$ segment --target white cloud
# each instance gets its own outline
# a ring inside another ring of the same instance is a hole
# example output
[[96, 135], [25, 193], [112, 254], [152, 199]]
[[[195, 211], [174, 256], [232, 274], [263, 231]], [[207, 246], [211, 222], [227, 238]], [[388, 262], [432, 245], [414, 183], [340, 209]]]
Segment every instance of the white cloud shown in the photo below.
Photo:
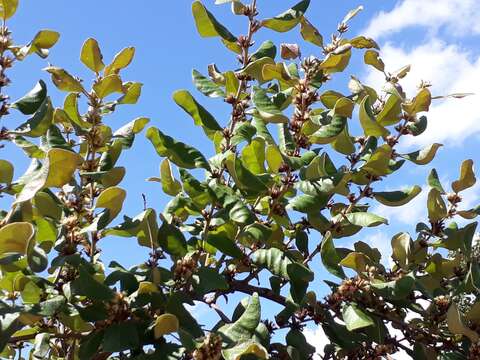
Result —
[[[306, 338], [307, 342], [316, 348], [316, 352], [313, 358], [315, 360], [320, 360], [324, 352], [324, 348], [329, 342], [322, 328], [318, 327], [315, 329], [306, 328], [303, 332]], [[410, 360], [411, 358], [405, 351], [400, 351], [390, 357], [395, 360]], [[392, 335], [398, 335], [399, 337], [403, 337], [402, 333], [391, 326], [387, 324], [387, 327]]]
[[303, 332], [306, 338], [307, 342], [316, 348], [316, 353], [314, 357], [315, 360], [320, 360], [321, 356], [324, 352], [324, 348], [329, 342], [329, 341], [322, 328], [319, 325], [316, 329], [304, 328]]
[[404, 0], [397, 3], [397, 4], [390, 12], [380, 12], [370, 23], [364, 33], [377, 39], [387, 36], [407, 28], [415, 26], [426, 27], [434, 34], [442, 27], [446, 27], [448, 33], [458, 36], [472, 34], [480, 34], [480, 24], [477, 20], [480, 15], [480, 2], [477, 0]]
[[[382, 47], [381, 55], [387, 67], [387, 71], [393, 71], [405, 65], [412, 64], [412, 70], [402, 82], [403, 87], [409, 97], [413, 97], [416, 93], [416, 86], [423, 80], [431, 82], [433, 95], [447, 95], [453, 93], [478, 93], [480, 81], [480, 56], [476, 56], [456, 45], [447, 44], [438, 39], [434, 38], [428, 42], [407, 50], [388, 43]], [[427, 116], [429, 120], [428, 127], [425, 133], [417, 137], [406, 137], [403, 143], [407, 145], [424, 146], [437, 141], [446, 145], [461, 145], [465, 139], [480, 134], [480, 114], [478, 110], [479, 94], [461, 99], [443, 99], [434, 101]], [[384, 83], [384, 75], [375, 70], [369, 70], [365, 83], [380, 86]]]

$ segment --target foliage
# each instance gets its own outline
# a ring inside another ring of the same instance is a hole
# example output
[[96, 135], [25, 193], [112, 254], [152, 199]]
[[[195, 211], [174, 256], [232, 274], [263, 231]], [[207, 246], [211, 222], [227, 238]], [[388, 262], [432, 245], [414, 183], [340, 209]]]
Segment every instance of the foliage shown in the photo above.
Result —
[[[236, 70], [223, 71], [211, 64], [206, 75], [194, 69], [192, 78], [198, 91], [209, 98], [222, 99], [232, 112], [228, 123], [222, 124], [187, 90], [176, 91], [173, 98], [212, 143], [215, 155], [211, 157], [151, 126], [145, 133], [161, 159], [160, 176], [151, 178], [171, 199], [161, 213], [148, 207], [139, 215], [118, 220], [127, 192], [119, 186], [127, 170], [118, 164], [121, 153], [132, 147], [135, 137], [150, 121], [142, 116], [114, 131], [103, 121], [121, 105], [137, 103], [143, 84], [122, 79], [120, 72], [132, 62], [135, 50], [131, 46], [120, 51], [109, 64], [105, 64], [98, 41], [88, 38], [81, 50], [80, 60], [93, 74], [92, 88], [66, 70], [50, 64], [46, 69], [55, 87], [66, 95], [63, 105], [55, 108], [48, 95], [46, 83], [39, 81], [28, 94], [11, 104], [6, 94], [1, 94], [0, 118], [16, 110], [27, 119], [15, 129], [2, 128], [0, 139], [18, 146], [32, 161], [26, 173], [14, 181], [14, 165], [1, 159], [1, 194], [12, 199], [10, 208], [0, 214], [0, 348], [5, 359], [26, 350], [30, 359], [310, 359], [316, 351], [301, 332], [308, 322], [323, 328], [327, 338], [323, 359], [376, 359], [403, 351], [415, 359], [479, 359], [480, 306], [476, 299], [480, 286], [479, 250], [474, 240], [476, 222], [457, 224], [456, 219], [473, 220], [480, 212], [479, 208], [463, 209], [461, 193], [476, 183], [471, 159], [462, 163], [459, 177], [448, 194], [434, 169], [428, 179], [428, 219], [417, 224], [416, 234], [398, 233], [392, 239], [392, 266], [387, 268], [380, 252], [359, 240], [352, 249], [336, 246], [337, 239], [352, 237], [366, 227], [386, 226], [388, 220], [370, 211], [377, 202], [386, 206], [402, 206], [423, 191], [418, 184], [395, 191], [385, 191], [385, 181], [403, 166], [429, 165], [442, 145], [436, 144], [405, 155], [397, 147], [404, 138], [421, 135], [428, 123], [425, 115], [433, 100], [427, 83], [421, 83], [418, 93], [407, 95], [400, 86], [410, 67], [387, 73], [375, 41], [363, 36], [347, 38], [348, 24], [361, 8], [347, 13], [328, 45], [306, 16], [310, 1], [304, 0], [279, 15], [259, 20], [256, 0], [247, 5], [238, 0], [216, 0], [217, 5], [228, 3], [234, 14], [247, 19], [248, 35], [236, 36], [216, 19], [200, 0], [192, 3], [194, 21], [201, 37], [217, 37], [241, 62]], [[15, 45], [5, 24], [0, 29], [0, 89], [8, 86], [7, 70], [33, 53], [45, 58], [60, 35], [50, 30], [41, 30], [27, 46]], [[129, 269], [116, 262], [103, 264], [100, 249], [103, 238], [110, 236], [137, 238], [139, 246], [150, 248], [150, 259]], [[331, 79], [346, 70], [353, 52], [364, 52], [364, 63], [385, 74], [386, 85], [378, 91], [352, 76], [348, 95], [329, 88]], [[299, 30], [303, 40], [316, 46], [320, 55], [302, 58], [299, 44], [280, 44], [280, 59], [275, 45], [269, 40], [254, 49], [254, 36], [260, 31], [281, 33]], [[197, 303], [207, 304], [219, 321], [212, 327], [203, 326], [186, 308]], [[321, 262], [337, 281], [325, 280], [331, 291], [324, 297], [317, 293], [321, 280], [312, 269], [312, 264]], [[221, 301], [239, 293], [247, 295], [230, 316], [220, 308]], [[18, 0], [2, 0], [0, 10], [4, 22], [15, 13]]]

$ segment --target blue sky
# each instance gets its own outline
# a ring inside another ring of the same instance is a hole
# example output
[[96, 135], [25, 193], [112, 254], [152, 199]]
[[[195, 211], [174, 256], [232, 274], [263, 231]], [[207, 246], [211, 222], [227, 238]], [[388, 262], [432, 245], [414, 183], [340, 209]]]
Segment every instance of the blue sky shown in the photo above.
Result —
[[[190, 10], [191, 0], [160, 1], [148, 0], [125, 1], [99, 0], [70, 1], [60, 0], [24, 0], [10, 23], [15, 40], [20, 43], [27, 43], [39, 29], [47, 28], [61, 32], [61, 39], [51, 52], [49, 62], [83, 78], [88, 82], [90, 74], [78, 60], [83, 40], [93, 36], [99, 41], [106, 63], [121, 48], [132, 45], [136, 47], [136, 58], [122, 78], [144, 82], [143, 93], [138, 105], [124, 107], [105, 121], [115, 129], [138, 116], [151, 117], [151, 124], [178, 139], [192, 144], [211, 156], [214, 150], [204, 141], [203, 135], [190, 118], [170, 100], [172, 92], [183, 87], [196, 93], [191, 83], [191, 69], [195, 68], [204, 73], [208, 64], [214, 62], [224, 71], [236, 68], [235, 56], [226, 50], [217, 39], [201, 39], [196, 32]], [[397, 1], [357, 0], [328, 1], [312, 0], [307, 16], [327, 39], [338, 23], [350, 9], [364, 4], [365, 9], [351, 23], [351, 36], [365, 33], [378, 39], [387, 69], [392, 71], [406, 64], [412, 64], [412, 71], [405, 83], [405, 88], [413, 95], [417, 84], [422, 80], [431, 81], [435, 96], [458, 92], [480, 92], [480, 27], [476, 20], [480, 14], [480, 5], [477, 0], [401, 0]], [[463, 158], [471, 158], [479, 162], [480, 115], [475, 109], [479, 96], [464, 99], [435, 102], [430, 115], [430, 128], [425, 135], [405, 145], [403, 150], [414, 150], [434, 142], [444, 143], [443, 148], [434, 162], [420, 169], [409, 164], [400, 170], [396, 180], [384, 185], [389, 189], [397, 189], [407, 185], [424, 185], [430, 167], [436, 167], [444, 181], [456, 179]], [[123, 154], [120, 162], [129, 169], [122, 186], [129, 190], [124, 213], [134, 216], [142, 210], [142, 192], [147, 195], [149, 205], [161, 211], [168, 200], [162, 193], [159, 184], [144, 182], [146, 178], [157, 175], [160, 159], [143, 135], [139, 135], [133, 149]], [[410, 204], [398, 209], [374, 207], [377, 212], [390, 218], [392, 226], [363, 232], [355, 240], [361, 239], [379, 247], [386, 254], [389, 250], [390, 236], [401, 230], [413, 232], [416, 222], [420, 220], [426, 197], [426, 191]], [[39, 70], [48, 64], [45, 60], [31, 57], [11, 71], [13, 83], [8, 91], [13, 99], [22, 95], [41, 78], [50, 83], [47, 74]], [[123, 264], [132, 265], [146, 259], [143, 251], [139, 250], [134, 239], [102, 239], [106, 259], [118, 257]], [[381, 87], [383, 80], [362, 64], [362, 53], [358, 52], [343, 77], [335, 78], [331, 85], [345, 90], [349, 75], [357, 75], [365, 84]], [[228, 5], [215, 6], [213, 0], [204, 0], [205, 4], [237, 35], [245, 31], [244, 19], [231, 15]], [[295, 1], [258, 0], [262, 18], [272, 16], [294, 5]], [[197, 99], [214, 113], [221, 124], [226, 123], [228, 107], [219, 100], [205, 98], [196, 92]], [[258, 36], [257, 45], [268, 38], [276, 42], [295, 42], [300, 40], [297, 30], [282, 36], [264, 29]], [[16, 163], [16, 178], [21, 175], [27, 164], [20, 152], [10, 148], [2, 152]], [[480, 190], [477, 185], [465, 195], [468, 205], [478, 205]], [[65, 95], [50, 85], [49, 90], [56, 106], [61, 106]], [[319, 49], [300, 43], [303, 55], [320, 55]], [[22, 120], [15, 112], [7, 127]], [[319, 266], [319, 277], [324, 273]]]

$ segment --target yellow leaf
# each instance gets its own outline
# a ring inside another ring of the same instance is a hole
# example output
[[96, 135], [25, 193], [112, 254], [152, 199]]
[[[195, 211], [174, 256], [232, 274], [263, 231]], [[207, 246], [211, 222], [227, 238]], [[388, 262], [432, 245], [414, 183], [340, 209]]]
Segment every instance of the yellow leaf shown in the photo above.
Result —
[[25, 254], [27, 250], [28, 243], [34, 234], [34, 230], [33, 226], [29, 223], [25, 222], [19, 222], [15, 223], [11, 223], [6, 225], [0, 229], [0, 254], [2, 255], [6, 253], [18, 253]]
[[103, 57], [97, 41], [96, 39], [90, 38], [84, 42], [81, 52], [80, 59], [84, 65], [93, 71], [98, 74], [105, 66], [103, 62]]
[[18, 5], [18, 0], [0, 0], [0, 16], [5, 20], [6, 20], [14, 15], [17, 9]]
[[156, 319], [154, 327], [154, 337], [157, 339], [164, 335], [178, 331], [179, 327], [179, 322], [176, 316], [172, 314], [166, 313], [161, 315]]
[[113, 93], [122, 93], [123, 89], [122, 82], [120, 78], [117, 74], [112, 74], [103, 78], [99, 81], [93, 85], [93, 88], [98, 97], [102, 99]]

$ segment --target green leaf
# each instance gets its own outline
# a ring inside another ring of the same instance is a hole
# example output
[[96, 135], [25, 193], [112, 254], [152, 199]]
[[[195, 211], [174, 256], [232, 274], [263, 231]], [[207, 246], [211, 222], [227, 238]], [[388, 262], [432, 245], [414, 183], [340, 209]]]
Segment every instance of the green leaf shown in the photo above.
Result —
[[155, 340], [159, 338], [170, 333], [177, 332], [179, 328], [179, 323], [178, 319], [174, 314], [164, 313], [156, 318], [153, 329], [154, 333]]
[[425, 165], [431, 162], [434, 158], [438, 149], [442, 146], [444, 145], [441, 144], [435, 143], [425, 148], [411, 153], [405, 154], [400, 155], [401, 157], [410, 161], [418, 165]]
[[173, 177], [172, 170], [168, 159], [164, 159], [160, 166], [160, 179], [156, 178], [149, 178], [148, 181], [158, 181], [162, 184], [162, 188], [165, 193], [169, 195], [174, 196], [178, 194], [182, 190], [182, 186], [180, 182]]
[[108, 301], [112, 299], [114, 295], [113, 291], [107, 286], [103, 283], [100, 282], [86, 270], [84, 266], [80, 266], [79, 271], [79, 275], [71, 284], [72, 292], [73, 294], [85, 296], [91, 300]]
[[135, 139], [135, 135], [141, 132], [148, 123], [149, 123], [150, 119], [144, 117], [140, 117], [135, 119], [121, 127], [121, 128], [114, 132], [113, 137], [123, 145], [121, 146], [125, 149], [131, 148]]
[[26, 115], [30, 115], [36, 112], [44, 102], [46, 98], [47, 94], [47, 86], [43, 80], [39, 80], [39, 81], [32, 90], [11, 105], [11, 108], [17, 109], [21, 112]]
[[373, 227], [378, 226], [383, 224], [388, 225], [388, 221], [384, 218], [374, 214], [365, 212], [356, 212], [354, 213], [349, 213], [345, 215], [346, 219], [352, 224], [357, 226], [366, 227]]
[[14, 172], [14, 168], [13, 166], [9, 161], [5, 160], [0, 160], [0, 183], [9, 184], [7, 185], [11, 184], [13, 178]]
[[285, 339], [288, 346], [292, 346], [299, 352], [302, 359], [307, 359], [312, 356], [316, 349], [311, 345], [307, 341], [305, 336], [301, 330], [297, 329], [291, 329], [287, 334]]
[[234, 180], [236, 185], [245, 192], [255, 194], [261, 193], [266, 191], [267, 187], [264, 182], [261, 181], [258, 176], [249, 171], [234, 154], [232, 154], [226, 158], [226, 164], [228, 171]]
[[33, 172], [27, 181], [24, 187], [16, 199], [15, 203], [20, 203], [32, 199], [36, 193], [44, 188], [53, 187], [61, 187], [70, 181], [77, 167], [83, 162], [83, 158], [75, 153], [64, 149], [54, 148], [47, 152], [46, 158], [41, 168]]
[[215, 268], [200, 267], [194, 276], [194, 278], [198, 279], [198, 282], [194, 285], [197, 291], [202, 294], [205, 294], [216, 291], [227, 290], [229, 287], [224, 275], [220, 274]]
[[331, 123], [321, 126], [319, 130], [318, 130], [311, 135], [309, 137], [310, 142], [318, 144], [326, 144], [332, 142], [343, 130], [347, 122], [347, 118], [339, 115], [334, 115], [331, 119]]
[[258, 81], [260, 85], [264, 83], [268, 80], [264, 78], [263, 72], [263, 68], [267, 65], [274, 65], [275, 63], [273, 59], [269, 57], [264, 57], [257, 60], [253, 61], [252, 61], [243, 69], [241, 71], [242, 74], [246, 74]]
[[363, 310], [359, 309], [356, 304], [350, 304], [345, 306], [342, 310], [342, 317], [348, 330], [351, 331], [371, 326], [375, 324], [372, 318], [366, 314]]
[[216, 131], [221, 131], [222, 129], [216, 120], [203, 106], [198, 103], [195, 99], [188, 91], [184, 90], [180, 90], [173, 93], [173, 98], [177, 105], [178, 105], [193, 118], [195, 125], [202, 127], [206, 135], [212, 140]]
[[193, 82], [196, 88], [202, 93], [206, 96], [214, 98], [219, 97], [225, 97], [225, 92], [221, 87], [211, 80], [202, 75], [201, 73], [196, 70], [192, 70], [192, 76]]
[[273, 60], [275, 59], [276, 55], [277, 49], [275, 45], [272, 41], [268, 40], [264, 42], [263, 42], [260, 46], [250, 57], [250, 62], [254, 62], [261, 59], [267, 57]]
[[217, 20], [205, 7], [200, 1], [194, 1], [192, 5], [192, 11], [194, 18], [197, 30], [201, 37], [221, 37], [226, 43], [227, 48], [232, 48], [238, 51], [238, 47], [235, 43], [237, 39], [227, 28], [217, 21]]
[[432, 169], [430, 173], [429, 174], [427, 181], [429, 186], [438, 190], [441, 194], [445, 194], [445, 191], [442, 186], [437, 172], [436, 169]]
[[187, 251], [186, 246], [186, 241], [184, 236], [182, 232], [178, 228], [164, 221], [158, 232], [158, 242], [161, 247], [168, 253], [174, 256], [185, 256]]
[[[242, 251], [238, 248], [234, 241], [235, 234], [235, 230], [233, 226], [226, 224], [221, 226], [220, 226], [215, 229], [208, 232], [207, 237], [207, 243], [213, 246], [219, 250], [223, 253], [234, 258], [238, 259], [242, 257], [243, 255]], [[238, 221], [238, 219], [234, 220], [232, 221]]]
[[345, 278], [345, 274], [342, 268], [339, 264], [340, 264], [341, 258], [338, 254], [336, 249], [334, 245], [332, 236], [330, 232], [327, 232], [324, 237], [322, 242], [321, 249], [320, 253], [323, 264], [328, 271], [334, 275], [338, 277], [343, 279]]
[[430, 221], [435, 222], [440, 220], [447, 216], [447, 208], [445, 203], [440, 192], [436, 188], [432, 188], [429, 193], [427, 202], [428, 214]]
[[360, 108], [359, 116], [360, 118], [360, 122], [366, 136], [384, 137], [389, 135], [390, 133], [389, 131], [376, 121], [372, 114], [371, 108], [369, 102], [369, 97], [365, 96], [361, 103]]
[[18, 222], [14, 223], [11, 223], [4, 226], [0, 229], [0, 254], [3, 255], [7, 253], [16, 253], [25, 254], [27, 251], [28, 244], [33, 237], [34, 233], [34, 227], [30, 223], [24, 222]]
[[374, 198], [382, 204], [388, 206], [401, 206], [409, 202], [419, 194], [422, 190], [420, 186], [415, 185], [415, 186], [408, 188], [404, 190], [387, 192], [374, 192], [373, 194]]
[[103, 62], [103, 56], [99, 47], [97, 40], [92, 38], [88, 38], [84, 43], [81, 52], [80, 59], [84, 65], [97, 74], [104, 69], [105, 65]]
[[234, 323], [225, 325], [217, 331], [231, 341], [236, 343], [237, 342], [242, 342], [247, 341], [252, 338], [257, 327], [260, 322], [261, 311], [261, 307], [259, 297], [257, 293], [254, 293], [251, 298], [242, 315]]
[[38, 110], [33, 114], [33, 116], [24, 123], [17, 127], [14, 131], [10, 131], [10, 133], [20, 135], [32, 137], [37, 137], [41, 136], [45, 134], [52, 123], [53, 117], [53, 108], [49, 97], [47, 97], [40, 106]]
[[147, 138], [151, 141], [155, 149], [160, 156], [166, 157], [171, 161], [180, 167], [189, 169], [198, 168], [203, 168], [210, 171], [210, 166], [204, 156], [196, 149], [181, 142], [179, 142], [164, 134], [159, 129], [152, 127], [147, 130], [146, 134]]
[[306, 194], [299, 195], [293, 198], [289, 201], [288, 208], [304, 213], [314, 213], [319, 211], [325, 208], [330, 198], [328, 194], [324, 193], [320, 193], [314, 196], [310, 195], [304, 195]]
[[52, 81], [58, 89], [64, 91], [81, 93], [85, 91], [80, 81], [71, 75], [63, 69], [58, 67], [50, 66], [44, 69], [44, 70], [51, 74]]
[[473, 167], [473, 160], [469, 159], [464, 161], [463, 161], [461, 166], [460, 173], [460, 178], [452, 183], [452, 188], [455, 193], [458, 193], [475, 185], [476, 179]]
[[94, 83], [93, 88], [98, 97], [102, 99], [114, 93], [123, 93], [123, 87], [122, 82], [120, 78], [117, 74], [112, 74], [100, 79], [99, 81]]
[[253, 139], [250, 144], [245, 146], [242, 151], [242, 162], [249, 171], [254, 174], [261, 174], [266, 172], [264, 164], [265, 162], [265, 142], [262, 138], [256, 137], [258, 138]]
[[260, 249], [255, 251], [252, 255], [251, 260], [257, 266], [266, 268], [274, 275], [279, 276], [287, 280], [291, 280], [292, 284], [302, 282], [308, 282], [313, 280], [313, 272], [308, 268], [302, 264], [290, 260], [280, 249], [274, 248], [268, 249]]
[[426, 116], [420, 116], [419, 118], [414, 121], [407, 124], [407, 128], [409, 131], [413, 136], [417, 136], [421, 134], [426, 130], [428, 121]]
[[272, 123], [288, 123], [288, 117], [283, 115], [282, 111], [285, 107], [287, 98], [283, 93], [278, 93], [277, 96], [270, 98], [267, 95], [267, 90], [263, 89], [259, 87], [255, 87], [253, 95], [253, 101], [255, 105], [259, 115], [265, 122]]
[[4, 21], [8, 19], [14, 15], [17, 9], [18, 5], [18, 0], [1, 0], [0, 3], [0, 16]]
[[119, 73], [120, 70], [127, 67], [132, 61], [135, 53], [135, 48], [133, 47], [129, 47], [122, 49], [120, 52], [116, 54], [111, 64], [106, 67], [104, 73], [105, 75], [109, 75], [115, 73]]
[[102, 350], [105, 352], [118, 352], [122, 351], [135, 349], [140, 346], [140, 342], [137, 327], [134, 322], [126, 322], [122, 323], [114, 324], [106, 328], [104, 335], [102, 346]]
[[292, 29], [299, 24], [302, 19], [304, 14], [307, 10], [310, 4], [310, 0], [303, 0], [290, 9], [272, 18], [261, 21], [263, 26], [277, 32], [286, 32]]

